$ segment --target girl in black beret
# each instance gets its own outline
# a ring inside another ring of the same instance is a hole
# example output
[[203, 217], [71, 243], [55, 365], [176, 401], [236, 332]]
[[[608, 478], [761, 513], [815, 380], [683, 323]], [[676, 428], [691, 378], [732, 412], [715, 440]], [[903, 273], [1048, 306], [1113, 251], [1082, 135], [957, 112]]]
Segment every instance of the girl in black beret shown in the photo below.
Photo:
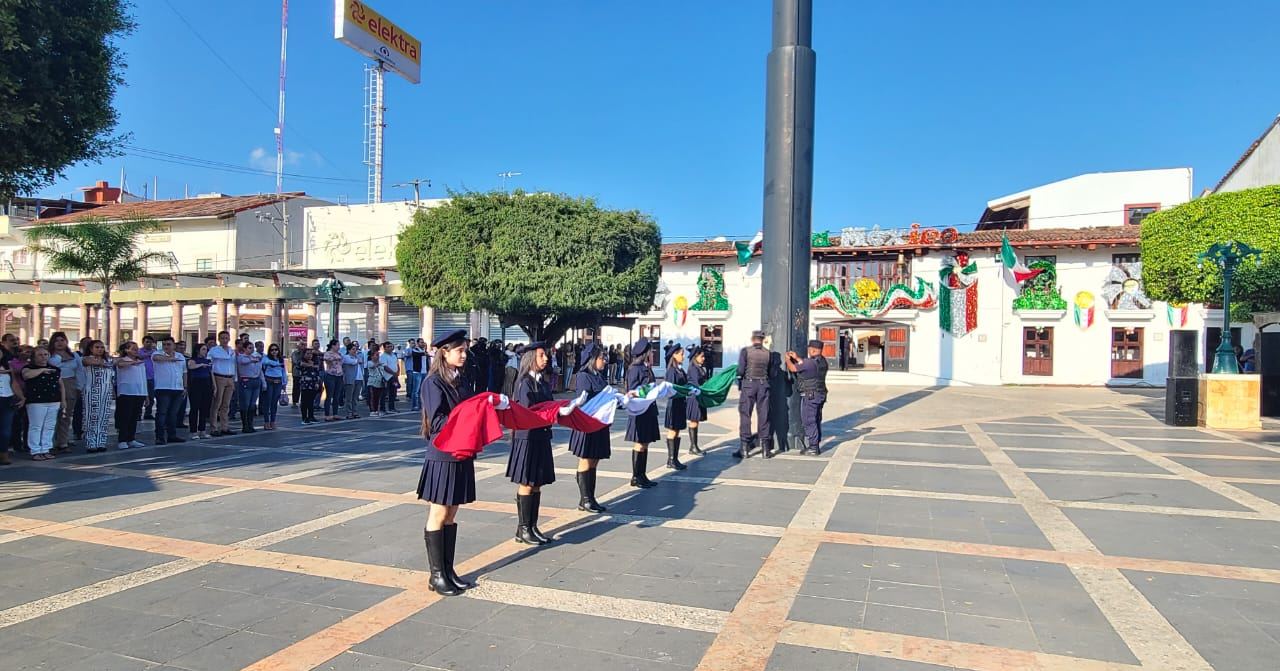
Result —
[[[552, 540], [540, 532], [537, 526], [542, 487], [555, 481], [555, 465], [551, 446], [552, 430], [549, 426], [536, 429], [515, 431], [506, 472], [511, 481], [518, 485], [517, 494], [518, 523], [515, 541], [539, 546]], [[532, 343], [524, 348], [513, 396], [516, 402], [526, 407], [554, 400], [548, 368], [549, 358], [544, 343]]]
[[[690, 394], [684, 401], [686, 405], [686, 417], [690, 442], [689, 450], [691, 454], [702, 456], [703, 452], [698, 443], [698, 424], [707, 418], [706, 409], [700, 405], [696, 396]], [[687, 374], [687, 383], [692, 386], [701, 386], [710, 376], [710, 370], [705, 366], [706, 360], [705, 350], [698, 346], [694, 346], [690, 352]]]
[[[632, 455], [632, 477], [630, 483], [632, 487], [649, 488], [657, 484], [647, 478], [647, 450], [649, 444], [660, 439], [656, 402], [640, 415], [629, 416], [626, 434], [626, 439], [634, 444]], [[642, 337], [633, 346], [631, 350], [632, 359], [625, 375], [625, 385], [628, 392], [634, 391], [641, 387], [655, 382], [655, 376], [647, 361], [647, 357], [651, 344], [648, 339]]]
[[[685, 399], [673, 397], [669, 399], [664, 420], [664, 426], [667, 430], [666, 442], [668, 455], [666, 468], [684, 471], [687, 467], [679, 461], [680, 432], [687, 427], [686, 414], [687, 403]], [[674, 385], [685, 385], [688, 381], [688, 376], [682, 367], [685, 357], [685, 351], [680, 343], [674, 343], [668, 351], [664, 379]]]
[[[579, 510], [600, 513], [607, 509], [596, 501], [595, 492], [598, 461], [611, 457], [610, 426], [591, 433], [572, 431], [570, 439], [570, 451], [579, 458], [576, 476], [580, 495]], [[577, 392], [587, 394], [587, 401], [595, 397], [609, 385], [605, 373], [608, 363], [606, 351], [595, 343], [589, 343], [581, 352], [578, 363], [579, 369], [574, 378], [574, 387]]]

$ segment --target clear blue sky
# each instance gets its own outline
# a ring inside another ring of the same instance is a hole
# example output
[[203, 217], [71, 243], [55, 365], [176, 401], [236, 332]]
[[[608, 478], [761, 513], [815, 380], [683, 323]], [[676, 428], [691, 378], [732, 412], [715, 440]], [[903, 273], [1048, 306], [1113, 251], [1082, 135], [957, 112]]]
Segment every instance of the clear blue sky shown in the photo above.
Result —
[[[1078, 1], [1068, 3], [815, 0], [814, 46], [818, 56], [814, 227], [952, 225], [976, 221], [987, 199], [1079, 173], [1155, 167], [1193, 166], [1197, 191], [1214, 184], [1280, 110], [1274, 43], [1280, 2]], [[388, 76], [385, 199], [412, 197], [389, 184], [429, 176], [435, 185], [426, 195], [441, 196], [446, 188], [496, 189], [503, 169], [524, 172], [511, 186], [594, 196], [608, 206], [639, 209], [655, 215], [668, 239], [753, 235], [761, 221], [764, 66], [770, 38], [770, 0], [658, 0], [653, 2], [373, 0], [373, 6], [424, 42], [423, 82], [416, 86]], [[273, 135], [279, 48], [279, 3], [272, 0], [136, 0], [137, 32], [126, 40], [128, 85], [118, 95], [122, 129], [141, 147], [244, 166], [275, 163]], [[345, 182], [286, 181], [286, 189], [363, 203], [362, 126], [362, 58], [332, 38], [333, 8], [327, 0], [296, 0], [291, 4], [286, 142], [291, 173], [349, 179]], [[44, 195], [68, 195], [100, 178], [116, 183], [124, 165], [132, 192], [158, 176], [160, 197], [181, 197], [183, 191], [273, 192], [275, 177], [235, 174], [126, 156], [95, 166], [77, 166]], [[267, 104], [263, 105], [197, 38], [172, 8], [176, 8]]]

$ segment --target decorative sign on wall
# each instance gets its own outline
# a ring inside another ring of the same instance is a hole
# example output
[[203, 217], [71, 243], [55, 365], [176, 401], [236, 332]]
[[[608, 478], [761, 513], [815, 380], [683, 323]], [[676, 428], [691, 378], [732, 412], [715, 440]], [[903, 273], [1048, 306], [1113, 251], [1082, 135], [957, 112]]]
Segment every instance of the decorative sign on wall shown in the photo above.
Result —
[[1073, 303], [1074, 322], [1082, 330], [1086, 330], [1094, 323], [1095, 309], [1095, 295], [1088, 291], [1081, 291], [1076, 294]]
[[723, 273], [716, 266], [705, 266], [701, 271], [698, 281], [698, 301], [688, 309], [699, 311], [724, 311], [729, 309], [729, 303], [724, 283]]
[[856, 282], [853, 292], [842, 292], [833, 284], [822, 285], [810, 292], [811, 309], [833, 309], [844, 316], [852, 318], [876, 318], [893, 309], [929, 309], [938, 306], [937, 294], [933, 285], [920, 278], [916, 278], [914, 288], [901, 284], [894, 284], [882, 292], [877, 284], [875, 299], [870, 298], [871, 292], [866, 292], [863, 297], [858, 295]]
[[665, 309], [670, 291], [664, 280], [660, 277], [658, 281], [650, 312], [661, 312]]
[[1103, 288], [1103, 295], [1112, 310], [1143, 310], [1151, 308], [1153, 302], [1146, 296], [1142, 282], [1142, 266], [1141, 261], [1130, 263], [1114, 264], [1109, 272]]
[[1188, 319], [1189, 304], [1166, 304], [1166, 313], [1169, 325], [1175, 328], [1181, 328], [1185, 327]]
[[940, 272], [942, 287], [939, 293], [939, 313], [940, 327], [956, 337], [961, 337], [976, 328], [978, 303], [976, 262], [971, 262], [966, 252], [959, 251], [952, 257], [946, 259]]
[[678, 326], [683, 326], [687, 320], [689, 305], [688, 300], [685, 296], [681, 295], [675, 298], [673, 306], [673, 322]]
[[1016, 310], [1067, 310], [1067, 304], [1056, 281], [1056, 265], [1052, 261], [1041, 259], [1028, 264], [1027, 269], [1034, 274], [1022, 282], [1019, 295], [1013, 300], [1012, 307]]
[[939, 229], [922, 227], [920, 223], [914, 223], [907, 229], [882, 229], [877, 225], [868, 230], [862, 227], [841, 229], [840, 235], [834, 238], [830, 232], [815, 232], [811, 237], [811, 246], [815, 248], [839, 246], [840, 247], [884, 247], [914, 245], [948, 244], [956, 242], [960, 236], [956, 228]]

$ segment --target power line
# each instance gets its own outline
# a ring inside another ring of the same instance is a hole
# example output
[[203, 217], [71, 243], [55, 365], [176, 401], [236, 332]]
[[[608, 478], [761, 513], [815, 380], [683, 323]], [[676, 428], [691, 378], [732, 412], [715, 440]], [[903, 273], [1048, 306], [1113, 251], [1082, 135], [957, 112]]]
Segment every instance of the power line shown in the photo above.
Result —
[[[128, 144], [120, 145], [128, 154], [136, 157], [176, 164], [242, 174], [251, 175], [275, 176], [275, 171], [270, 171], [208, 159], [136, 146]], [[359, 183], [364, 181], [352, 178], [311, 175], [286, 172], [283, 175], [299, 180], [341, 183]]]

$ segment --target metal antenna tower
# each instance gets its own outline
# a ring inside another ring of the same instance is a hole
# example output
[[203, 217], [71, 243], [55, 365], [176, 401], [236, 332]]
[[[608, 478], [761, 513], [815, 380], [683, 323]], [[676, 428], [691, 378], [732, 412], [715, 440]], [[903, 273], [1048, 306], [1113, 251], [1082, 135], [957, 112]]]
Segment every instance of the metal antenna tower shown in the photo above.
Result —
[[366, 82], [365, 89], [365, 136], [364, 143], [368, 180], [367, 203], [379, 203], [382, 199], [382, 190], [384, 115], [385, 110], [383, 97], [384, 75], [384, 65], [380, 62], [365, 65]]

